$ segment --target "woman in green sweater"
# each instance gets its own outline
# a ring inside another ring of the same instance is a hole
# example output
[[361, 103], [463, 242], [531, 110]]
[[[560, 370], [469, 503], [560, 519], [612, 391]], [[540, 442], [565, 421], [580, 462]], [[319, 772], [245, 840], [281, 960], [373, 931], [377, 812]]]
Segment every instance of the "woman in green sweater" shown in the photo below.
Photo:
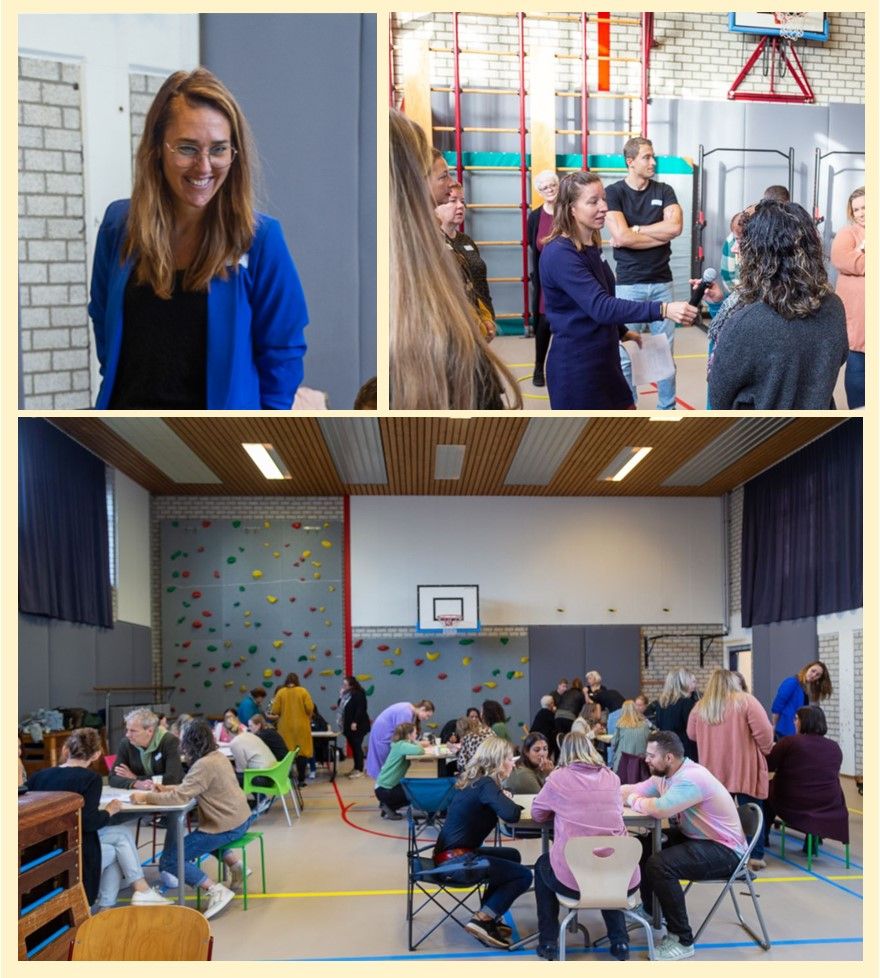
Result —
[[423, 754], [425, 749], [416, 741], [416, 728], [413, 723], [405, 722], [397, 725], [392, 736], [390, 751], [376, 779], [375, 794], [380, 803], [381, 817], [393, 820], [399, 820], [403, 817], [397, 810], [407, 804], [407, 797], [399, 782], [406, 776], [408, 765], [407, 756]]

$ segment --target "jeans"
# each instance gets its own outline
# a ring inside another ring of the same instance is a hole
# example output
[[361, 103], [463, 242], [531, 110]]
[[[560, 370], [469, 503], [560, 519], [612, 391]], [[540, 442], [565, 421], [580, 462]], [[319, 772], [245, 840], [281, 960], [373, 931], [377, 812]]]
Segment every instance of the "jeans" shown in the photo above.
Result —
[[844, 381], [848, 408], [852, 409], [863, 407], [865, 403], [865, 371], [864, 352], [850, 350], [847, 358]]
[[[535, 865], [535, 893], [538, 921], [539, 945], [557, 945], [559, 926], [559, 904], [555, 894], [576, 898], [580, 894], [559, 881], [552, 868], [549, 853], [544, 853], [538, 859]], [[628, 936], [624, 915], [620, 910], [601, 910], [611, 945], [628, 943]]]
[[[738, 806], [752, 802], [762, 809], [766, 820], [766, 813], [764, 810], [764, 800], [750, 796], [744, 793], [736, 793], [732, 795]], [[750, 858], [757, 859], [763, 859], [765, 851], [765, 845], [766, 831], [763, 829], [755, 845]]]
[[135, 822], [141, 819], [149, 819], [156, 816], [159, 820], [159, 826], [164, 828], [165, 833], [163, 846], [176, 846], [178, 823], [176, 814], [158, 814], [154, 816], [126, 812], [111, 816], [110, 826], [119, 826]]
[[144, 877], [134, 842], [133, 825], [129, 824], [109, 825], [97, 830], [101, 846], [101, 863], [102, 871], [97, 903], [100, 908], [112, 907], [116, 904], [121, 886], [130, 886], [138, 880]]
[[[628, 285], [617, 284], [615, 292], [616, 298], [637, 301], [669, 302], [673, 300], [672, 282], [668, 283], [647, 283]], [[669, 342], [670, 352], [674, 356], [675, 325], [670, 319], [653, 321], [647, 324], [627, 324], [628, 328], [637, 332], [648, 332], [652, 334], [664, 334]], [[671, 377], [658, 383], [658, 398], [657, 407], [661, 410], [675, 410], [676, 381], [674, 373]], [[624, 376], [632, 391], [634, 404], [638, 404], [638, 395], [632, 379], [632, 367], [630, 357], [625, 347], [621, 344], [619, 348], [621, 366]]]
[[521, 864], [521, 855], [517, 849], [509, 847], [482, 847], [475, 850], [479, 856], [487, 858], [489, 863], [488, 882], [484, 895], [481, 909], [497, 918], [507, 911], [517, 898], [529, 890], [532, 884], [532, 871]]
[[684, 892], [679, 880], [727, 880], [739, 864], [740, 856], [733, 850], [717, 842], [692, 839], [683, 835], [679, 829], [671, 828], [665, 830], [668, 839], [660, 853], [651, 854], [651, 836], [642, 837], [643, 854], [640, 863], [642, 870], [641, 895], [644, 906], [650, 911], [654, 896], [658, 899], [666, 921], [668, 933], [676, 936], [683, 945], [693, 945], [693, 934], [688, 921]]
[[[185, 866], [185, 882], [192, 887], [196, 887], [210, 879], [194, 861], [197, 857], [211, 853], [223, 846], [235, 841], [245, 834], [256, 816], [251, 815], [246, 821], [236, 828], [220, 833], [209, 833], [197, 830], [186, 835], [183, 841]], [[167, 839], [159, 864], [160, 870], [176, 876], [178, 870], [177, 863], [177, 845], [168, 843]]]

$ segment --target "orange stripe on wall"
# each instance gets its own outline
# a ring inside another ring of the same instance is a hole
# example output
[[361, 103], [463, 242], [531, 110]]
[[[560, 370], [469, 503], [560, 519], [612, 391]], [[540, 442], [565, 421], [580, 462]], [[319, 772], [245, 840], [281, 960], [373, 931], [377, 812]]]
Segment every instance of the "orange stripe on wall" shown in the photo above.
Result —
[[[601, 12], [597, 14], [598, 22], [598, 54], [607, 58], [611, 52], [610, 12]], [[606, 60], [598, 60], [598, 90], [605, 92], [610, 91], [610, 62]]]

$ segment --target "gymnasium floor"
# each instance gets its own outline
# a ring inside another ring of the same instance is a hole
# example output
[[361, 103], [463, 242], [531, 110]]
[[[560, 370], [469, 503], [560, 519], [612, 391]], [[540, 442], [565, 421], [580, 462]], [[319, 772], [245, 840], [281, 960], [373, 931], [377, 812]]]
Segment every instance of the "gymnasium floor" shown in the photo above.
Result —
[[[352, 781], [342, 776], [332, 785], [322, 771], [304, 790], [305, 806], [302, 818], [288, 828], [278, 801], [253, 827], [264, 831], [267, 859], [268, 895], [260, 894], [258, 848], [252, 844], [250, 856], [255, 867], [246, 914], [239, 899], [210, 922], [215, 937], [213, 960], [341, 960], [350, 963], [396, 961], [510, 961], [538, 962], [532, 948], [513, 953], [485, 948], [454, 924], [445, 922], [416, 953], [408, 953], [405, 914], [406, 823], [381, 820], [368, 777]], [[779, 856], [779, 834], [774, 834], [767, 855], [768, 867], [759, 875], [757, 887], [773, 947], [765, 953], [737, 926], [729, 900], [722, 904], [701, 940], [694, 960], [771, 961], [860, 960], [862, 953], [862, 830], [861, 799], [850, 780], [843, 781], [851, 814], [851, 869], [845, 869], [842, 845], [830, 842], [807, 874], [799, 836], [790, 837], [784, 862]], [[518, 900], [506, 920], [521, 934], [531, 933], [537, 925], [534, 898], [530, 892]], [[718, 889], [707, 884], [695, 887], [687, 897], [691, 921], [696, 923], [714, 899]], [[571, 935], [569, 960], [608, 960], [607, 951], [585, 951]], [[533, 862], [539, 852], [540, 840], [519, 841], [526, 862]], [[594, 939], [605, 933], [599, 914], [587, 913], [584, 917]], [[646, 958], [644, 940], [634, 931], [633, 958]], [[752, 921], [750, 900], [741, 898], [745, 918]], [[206, 862], [206, 871], [213, 873], [215, 864]]]
[[[706, 405], [706, 361], [707, 335], [702, 329], [695, 327], [678, 327], [676, 331], [674, 358], [677, 370], [677, 410], [704, 410]], [[550, 406], [546, 387], [541, 389], [533, 387], [531, 380], [534, 364], [534, 339], [515, 336], [499, 336], [492, 343], [492, 348], [508, 365], [519, 382], [524, 401], [524, 409], [528, 411], [549, 410]], [[656, 389], [646, 387], [639, 390], [638, 410], [651, 410], [656, 408]], [[843, 367], [833, 394], [838, 409], [847, 407], [843, 381]]]

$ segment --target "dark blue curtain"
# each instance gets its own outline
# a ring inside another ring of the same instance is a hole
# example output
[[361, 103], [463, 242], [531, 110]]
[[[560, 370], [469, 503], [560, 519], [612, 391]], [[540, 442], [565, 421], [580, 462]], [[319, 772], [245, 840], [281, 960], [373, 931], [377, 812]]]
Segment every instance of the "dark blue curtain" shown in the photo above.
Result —
[[862, 508], [862, 419], [850, 420], [746, 484], [744, 492], [741, 581], [742, 623], [746, 627], [840, 612], [862, 607]]
[[20, 419], [19, 424], [19, 610], [24, 613], [110, 628], [113, 624], [110, 580], [105, 469], [104, 463], [42, 419]]

